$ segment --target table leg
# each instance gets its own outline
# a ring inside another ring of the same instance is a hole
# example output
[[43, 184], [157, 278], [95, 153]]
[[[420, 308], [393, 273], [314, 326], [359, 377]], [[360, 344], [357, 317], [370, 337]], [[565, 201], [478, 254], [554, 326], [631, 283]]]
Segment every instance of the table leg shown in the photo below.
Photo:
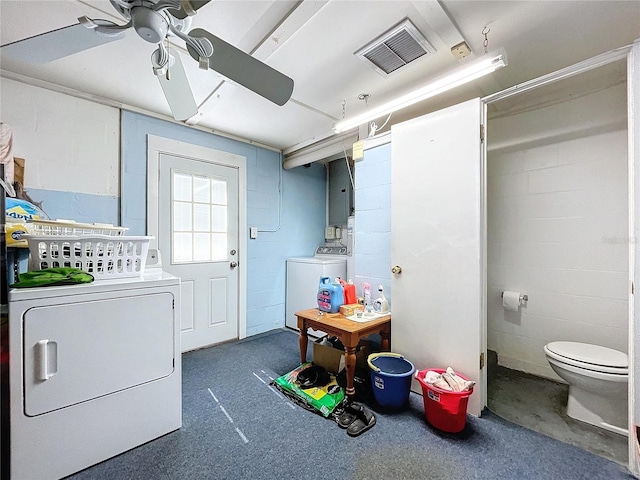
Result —
[[303, 324], [300, 329], [299, 342], [300, 354], [301, 364], [306, 362], [308, 342], [308, 336], [307, 327]]
[[355, 395], [354, 380], [356, 364], [356, 347], [345, 347], [345, 351], [346, 353], [345, 358], [346, 380], [346, 394], [349, 398], [353, 398]]
[[390, 325], [384, 328], [380, 331], [381, 339], [381, 347], [382, 351], [387, 352], [391, 351], [390, 350]]

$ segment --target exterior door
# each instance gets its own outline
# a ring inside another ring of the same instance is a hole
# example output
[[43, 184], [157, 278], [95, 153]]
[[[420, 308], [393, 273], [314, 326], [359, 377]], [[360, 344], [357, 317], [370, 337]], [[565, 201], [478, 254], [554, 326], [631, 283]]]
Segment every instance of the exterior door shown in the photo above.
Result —
[[[480, 357], [484, 350], [485, 295], [484, 266], [484, 173], [480, 138], [481, 104], [479, 98], [399, 124], [392, 126], [392, 264], [400, 267], [402, 272], [392, 274], [392, 351], [405, 355], [418, 369], [451, 367], [478, 383], [469, 400], [468, 413], [479, 416], [484, 404], [485, 370], [480, 368]], [[414, 391], [421, 391], [414, 380]]]
[[[197, 148], [189, 157], [159, 149], [155, 155], [157, 166], [157, 186], [151, 186], [155, 166], [150, 165], [149, 194], [151, 203], [155, 202], [158, 211], [149, 216], [149, 234], [156, 235], [164, 270], [181, 278], [181, 352], [240, 338], [244, 329], [240, 317], [240, 305], [241, 262], [240, 246], [243, 242], [239, 233], [240, 211], [240, 173], [235, 161], [244, 158], [222, 152]], [[224, 162], [234, 156], [234, 162]]]

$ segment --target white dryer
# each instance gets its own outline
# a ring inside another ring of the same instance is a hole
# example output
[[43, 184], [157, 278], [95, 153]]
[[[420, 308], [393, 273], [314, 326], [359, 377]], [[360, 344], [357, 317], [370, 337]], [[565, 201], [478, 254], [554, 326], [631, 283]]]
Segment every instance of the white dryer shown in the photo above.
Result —
[[179, 341], [180, 325], [180, 280], [158, 269], [149, 269], [142, 277], [103, 280], [81, 285], [15, 289], [9, 292], [11, 479], [61, 478], [109, 458], [181, 427], [181, 361]]
[[[339, 277], [346, 280], [347, 268], [347, 248], [343, 246], [318, 246], [313, 257], [305, 257], [291, 258], [286, 261], [286, 326], [297, 330], [297, 319], [294, 312], [317, 307], [317, 294], [321, 276], [327, 276], [331, 278]], [[320, 336], [323, 332], [309, 331], [313, 335]]]

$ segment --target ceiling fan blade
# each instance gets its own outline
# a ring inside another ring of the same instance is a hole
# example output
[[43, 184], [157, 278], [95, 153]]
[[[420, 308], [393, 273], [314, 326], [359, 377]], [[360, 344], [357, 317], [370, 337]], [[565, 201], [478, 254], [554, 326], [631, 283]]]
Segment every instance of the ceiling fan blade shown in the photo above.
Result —
[[1, 46], [0, 51], [2, 55], [35, 65], [40, 65], [92, 48], [121, 39], [126, 35], [124, 31], [108, 36], [101, 35], [79, 23]]
[[173, 116], [177, 120], [182, 121], [192, 117], [198, 113], [198, 109], [196, 104], [184, 69], [178, 54], [174, 52], [170, 56], [170, 60], [168, 66], [158, 70], [157, 55], [158, 49], [152, 55], [152, 61], [157, 76]]
[[170, 9], [168, 10], [171, 15], [179, 19], [183, 19], [189, 16], [189, 11], [195, 12], [202, 7], [207, 4], [211, 0], [189, 0], [185, 1], [181, 1], [181, 6], [180, 10], [176, 10]]
[[[247, 88], [280, 106], [284, 105], [290, 98], [295, 82], [290, 78], [239, 49], [203, 29], [196, 28], [190, 31], [188, 35], [192, 37], [202, 37], [208, 39], [214, 47], [214, 54], [209, 58], [210, 68], [227, 78]], [[199, 62], [199, 54], [187, 43], [187, 49], [192, 57]]]

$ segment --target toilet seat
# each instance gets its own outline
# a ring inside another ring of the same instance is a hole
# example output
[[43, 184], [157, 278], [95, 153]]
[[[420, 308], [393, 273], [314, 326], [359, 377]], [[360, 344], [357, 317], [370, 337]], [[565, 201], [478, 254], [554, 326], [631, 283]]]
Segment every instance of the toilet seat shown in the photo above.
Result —
[[561, 342], [551, 342], [544, 347], [545, 352], [549, 357], [572, 366], [598, 372], [622, 375], [628, 375], [628, 359], [627, 355], [616, 350], [600, 346], [576, 342]]

